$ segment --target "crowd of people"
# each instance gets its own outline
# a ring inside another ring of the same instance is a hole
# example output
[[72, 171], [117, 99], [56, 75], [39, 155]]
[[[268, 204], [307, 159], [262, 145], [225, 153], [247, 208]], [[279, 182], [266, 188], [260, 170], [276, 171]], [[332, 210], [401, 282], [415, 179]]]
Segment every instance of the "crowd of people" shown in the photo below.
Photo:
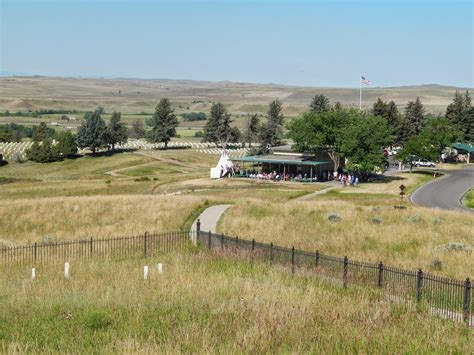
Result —
[[359, 186], [359, 177], [355, 174], [341, 171], [337, 172], [333, 172], [329, 170], [317, 173], [319, 174], [312, 176], [310, 174], [301, 172], [293, 173], [272, 171], [268, 172], [262, 170], [252, 169], [242, 170], [237, 165], [237, 169], [235, 170], [236, 176], [244, 177], [254, 179], [273, 181], [282, 181], [305, 182], [316, 182], [339, 181], [344, 186]]

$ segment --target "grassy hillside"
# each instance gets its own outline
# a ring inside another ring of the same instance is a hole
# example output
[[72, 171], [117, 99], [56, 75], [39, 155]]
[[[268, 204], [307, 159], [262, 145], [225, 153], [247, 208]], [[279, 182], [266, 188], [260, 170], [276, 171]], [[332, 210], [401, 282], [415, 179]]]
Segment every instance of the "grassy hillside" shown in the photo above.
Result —
[[[354, 288], [342, 289], [313, 278], [292, 275], [286, 270], [264, 264], [224, 259], [216, 255], [204, 253], [166, 255], [161, 258], [71, 265], [71, 278], [66, 280], [61, 275], [61, 266], [40, 268], [36, 281], [28, 280], [29, 269], [21, 268], [0, 274], [0, 352], [121, 353], [145, 352], [150, 353], [176, 352], [223, 353], [256, 352], [284, 353], [288, 352], [317, 353], [469, 353], [472, 349], [471, 338], [472, 332], [463, 325], [440, 320], [421, 313], [408, 312], [403, 306], [388, 301], [378, 292]], [[158, 262], [164, 262], [164, 274], [159, 275], [153, 269], [149, 280], [143, 281], [143, 265], [153, 265]]]
[[[255, 84], [224, 82], [207, 82], [176, 80], [112, 79], [71, 78], [49, 77], [0, 77], [0, 111], [12, 111], [33, 110], [42, 108], [57, 109], [75, 109], [79, 111], [91, 110], [100, 105], [108, 111], [119, 110], [124, 113], [133, 114], [143, 112], [152, 113], [160, 97], [168, 97], [174, 104], [178, 113], [196, 111], [209, 112], [211, 102], [221, 100], [235, 116], [250, 113], [266, 113], [269, 101], [279, 98], [284, 104], [284, 115], [294, 116], [307, 109], [312, 97], [316, 94], [323, 94], [329, 97], [332, 102], [340, 101], [346, 106], [359, 107], [359, 88], [347, 88], [299, 87], [268, 84]], [[465, 89], [434, 85], [385, 88], [364, 88], [364, 99], [363, 106], [368, 109], [379, 96], [384, 100], [394, 100], [401, 108], [410, 100], [420, 97], [428, 112], [438, 113], [443, 112], [452, 99], [456, 89]]]

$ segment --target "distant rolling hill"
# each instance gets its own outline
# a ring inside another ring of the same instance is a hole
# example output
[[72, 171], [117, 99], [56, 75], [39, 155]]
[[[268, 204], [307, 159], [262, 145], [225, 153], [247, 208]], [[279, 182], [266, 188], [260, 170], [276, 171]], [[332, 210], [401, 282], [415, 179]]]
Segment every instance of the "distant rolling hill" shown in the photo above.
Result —
[[[295, 116], [307, 109], [312, 97], [316, 94], [325, 94], [332, 102], [341, 101], [343, 105], [350, 107], [359, 107], [359, 88], [351, 88], [298, 87], [272, 84], [263, 84], [156, 79], [109, 79], [62, 77], [22, 76], [11, 76], [9, 77], [0, 77], [0, 111], [14, 111], [44, 109], [74, 109], [82, 111], [89, 110], [101, 105], [108, 111], [119, 110], [126, 113], [152, 112], [161, 96], [169, 98], [175, 106], [197, 111], [208, 111], [212, 101], [223, 101], [233, 114], [265, 113], [269, 102], [277, 98], [283, 102], [285, 116]], [[363, 107], [368, 109], [379, 96], [384, 100], [394, 100], [401, 108], [409, 101], [419, 96], [429, 113], [444, 113], [446, 107], [452, 100], [455, 91], [467, 89], [432, 84], [416, 86], [363, 88]]]

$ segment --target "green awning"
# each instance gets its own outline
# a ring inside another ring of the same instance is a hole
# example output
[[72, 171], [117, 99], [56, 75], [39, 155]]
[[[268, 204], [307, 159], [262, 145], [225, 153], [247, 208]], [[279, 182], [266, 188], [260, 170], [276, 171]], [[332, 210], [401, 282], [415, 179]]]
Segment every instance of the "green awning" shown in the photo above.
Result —
[[315, 166], [327, 164], [330, 162], [326, 161], [318, 161], [307, 159], [303, 159], [300, 157], [295, 157], [291, 156], [287, 157], [279, 157], [275, 155], [269, 156], [251, 156], [236, 158], [231, 158], [232, 161], [244, 162], [257, 163], [282, 164], [291, 165], [298, 165]]
[[452, 148], [453, 148], [459, 151], [465, 151], [470, 153], [474, 153], [474, 146], [466, 143], [454, 143], [453, 145], [452, 143]]

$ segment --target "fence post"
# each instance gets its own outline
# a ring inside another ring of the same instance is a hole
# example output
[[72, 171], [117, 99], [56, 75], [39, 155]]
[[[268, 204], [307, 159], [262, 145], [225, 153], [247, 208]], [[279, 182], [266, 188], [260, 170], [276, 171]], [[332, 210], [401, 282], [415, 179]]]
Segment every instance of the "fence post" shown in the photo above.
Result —
[[316, 267], [318, 267], [320, 262], [320, 255], [319, 251], [316, 251]]
[[345, 288], [347, 287], [347, 283], [348, 265], [348, 257], [346, 256], [344, 256], [343, 267], [343, 287]]
[[208, 234], [208, 249], [211, 249], [211, 231], [209, 231]]
[[147, 242], [148, 232], [145, 232], [144, 237], [144, 257], [147, 257]]
[[422, 269], [419, 269], [417, 273], [417, 283], [416, 294], [416, 298], [417, 302], [421, 301], [422, 294], [423, 280], [423, 274]]
[[221, 248], [223, 251], [224, 247], [224, 233], [222, 233], [221, 236]]
[[199, 220], [198, 218], [196, 225], [196, 234], [198, 238], [200, 232], [201, 226], [200, 218]]
[[271, 242], [270, 245], [270, 261], [273, 262], [273, 242]]
[[383, 277], [384, 265], [380, 260], [378, 267], [378, 278], [377, 285], [380, 289], [383, 285]]
[[295, 249], [293, 245], [291, 255], [292, 272], [293, 274], [295, 271]]
[[238, 247], [238, 237], [237, 235], [235, 241], [236, 239], [236, 250]]
[[466, 278], [464, 288], [463, 310], [463, 317], [464, 323], [465, 321], [469, 327], [470, 324], [470, 316], [471, 292], [472, 286], [471, 282], [469, 278]]
[[93, 252], [93, 239], [91, 236], [90, 241], [90, 256], [92, 256]]
[[36, 265], [37, 257], [37, 242], [35, 242], [34, 245], [34, 262]]
[[251, 254], [252, 261], [253, 263], [254, 257], [255, 243], [255, 239], [252, 239], [252, 256]]

